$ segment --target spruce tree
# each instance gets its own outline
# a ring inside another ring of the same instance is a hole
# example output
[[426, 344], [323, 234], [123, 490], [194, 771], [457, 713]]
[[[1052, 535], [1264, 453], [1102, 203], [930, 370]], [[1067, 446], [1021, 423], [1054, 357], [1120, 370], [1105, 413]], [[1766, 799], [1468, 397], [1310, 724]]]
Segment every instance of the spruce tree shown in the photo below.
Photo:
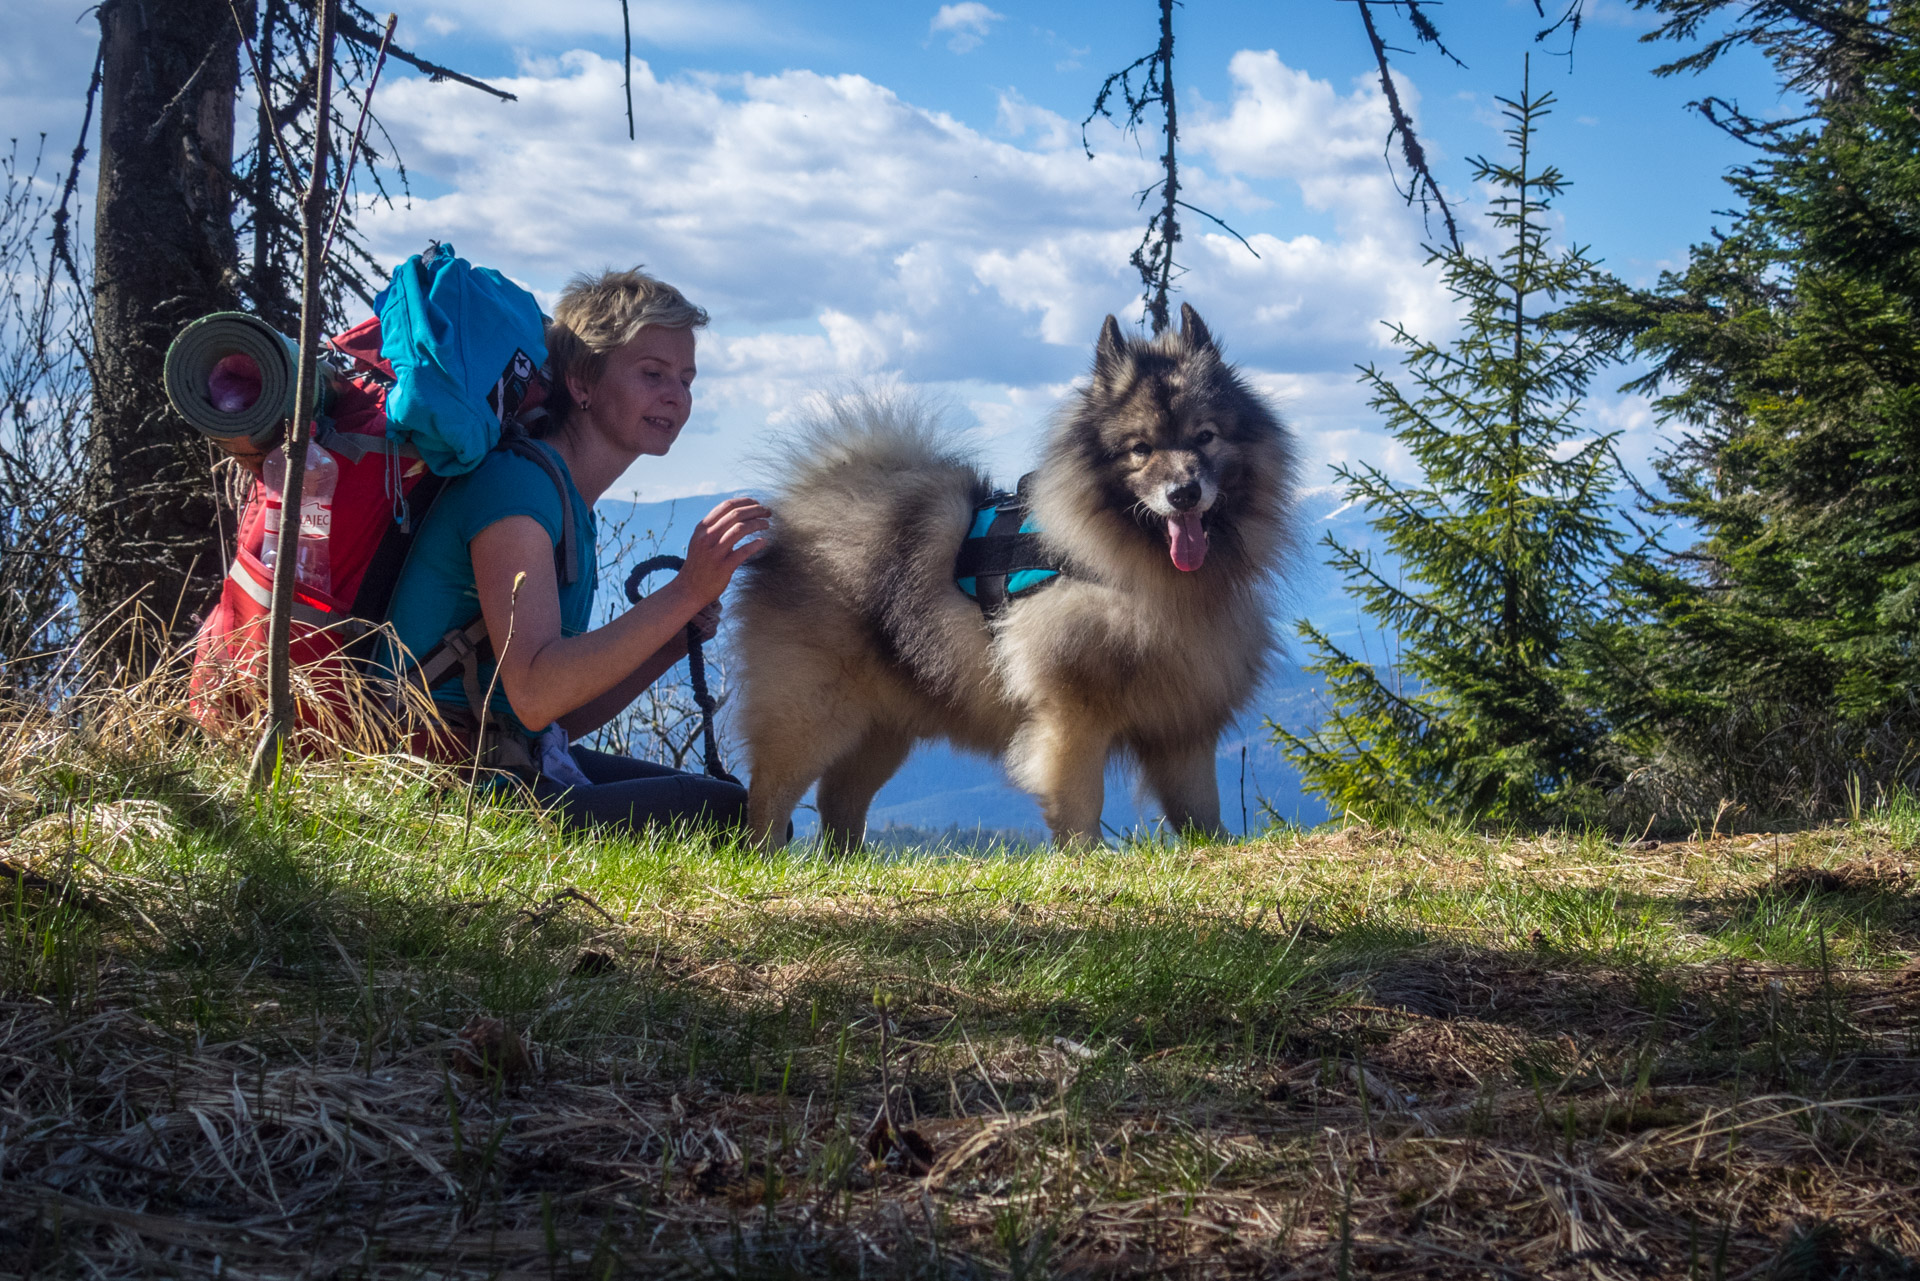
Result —
[[1318, 730], [1303, 736], [1272, 727], [1309, 787], [1339, 811], [1440, 813], [1475, 821], [1524, 824], [1564, 816], [1600, 773], [1601, 728], [1569, 695], [1558, 665], [1583, 624], [1620, 541], [1611, 497], [1621, 479], [1611, 434], [1588, 438], [1579, 414], [1588, 379], [1606, 357], [1602, 343], [1557, 327], [1556, 308], [1594, 280], [1595, 266], [1580, 247], [1552, 252], [1545, 219], [1567, 181], [1535, 155], [1536, 131], [1555, 99], [1526, 87], [1517, 100], [1503, 99], [1511, 152], [1505, 162], [1474, 158], [1474, 178], [1494, 191], [1488, 216], [1503, 246], [1492, 258], [1448, 247], [1431, 254], [1464, 312], [1462, 333], [1445, 347], [1395, 326], [1406, 386], [1371, 363], [1362, 370], [1372, 403], [1421, 471], [1418, 484], [1400, 485], [1370, 463], [1335, 469], [1349, 501], [1364, 507], [1390, 555], [1387, 564], [1326, 537], [1330, 558], [1370, 621], [1397, 639], [1398, 657], [1387, 670], [1356, 658], [1304, 619], [1297, 625], [1330, 692], [1330, 713]]
[[[1668, 800], [1710, 809], [1723, 796], [1767, 813], [1839, 813], [1857, 787], [1913, 785], [1920, 755], [1920, 257], [1920, 14], [1901, 4], [1882, 10], [1821, 2], [1745, 35], [1772, 57], [1783, 84], [1812, 94], [1806, 116], [1761, 122], [1709, 99], [1707, 114], [1760, 149], [1760, 158], [1729, 177], [1741, 204], [1726, 233], [1692, 249], [1687, 266], [1644, 291], [1609, 280], [1568, 313], [1596, 336], [1627, 341], [1653, 368], [1639, 383], [1680, 438], [1658, 466], [1663, 492], [1648, 506], [1682, 533], [1666, 555], [1631, 558], [1622, 569], [1616, 618], [1597, 632], [1589, 656], [1591, 697], [1603, 704], [1635, 769]], [[1677, 22], [1691, 12], [1660, 5]]]

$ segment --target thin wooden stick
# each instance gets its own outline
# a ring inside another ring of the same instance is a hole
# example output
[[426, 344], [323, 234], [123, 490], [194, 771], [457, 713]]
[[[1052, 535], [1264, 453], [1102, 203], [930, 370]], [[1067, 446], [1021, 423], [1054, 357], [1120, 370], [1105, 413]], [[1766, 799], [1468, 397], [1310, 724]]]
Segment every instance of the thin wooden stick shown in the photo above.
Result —
[[268, 723], [252, 759], [251, 774], [256, 784], [272, 774], [281, 763], [295, 713], [291, 684], [290, 641], [292, 607], [296, 580], [305, 460], [310, 433], [321, 322], [320, 279], [323, 265], [322, 234], [327, 205], [326, 187], [330, 103], [337, 0], [316, 0], [317, 29], [314, 149], [311, 177], [302, 198], [302, 304], [294, 410], [285, 438], [286, 467], [268, 634]]
[[1165, 149], [1162, 160], [1165, 176], [1162, 186], [1163, 204], [1159, 220], [1162, 254], [1149, 279], [1147, 309], [1154, 335], [1162, 334], [1170, 325], [1169, 296], [1174, 264], [1174, 246], [1181, 238], [1177, 217], [1179, 187], [1176, 150], [1178, 130], [1173, 66], [1174, 40], [1172, 25], [1173, 0], [1161, 0], [1161, 40], [1158, 53], [1161, 77], [1161, 97], [1165, 113]]

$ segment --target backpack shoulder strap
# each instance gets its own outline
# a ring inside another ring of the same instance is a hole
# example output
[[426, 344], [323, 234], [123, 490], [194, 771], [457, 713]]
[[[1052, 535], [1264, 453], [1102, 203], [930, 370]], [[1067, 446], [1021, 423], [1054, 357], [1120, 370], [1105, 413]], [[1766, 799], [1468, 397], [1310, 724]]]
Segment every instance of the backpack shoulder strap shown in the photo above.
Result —
[[524, 434], [514, 433], [503, 440], [502, 447], [522, 458], [534, 462], [544, 470], [554, 485], [560, 499], [562, 535], [561, 542], [556, 548], [556, 580], [564, 585], [571, 584], [579, 577], [577, 537], [569, 487], [565, 477], [548, 452]]
[[[484, 721], [486, 709], [479, 707], [478, 673], [481, 663], [491, 657], [491, 646], [484, 615], [478, 616], [464, 627], [450, 631], [414, 662], [413, 675], [429, 691], [459, 669], [476, 716]], [[553, 483], [561, 503], [563, 539], [555, 547], [555, 580], [569, 585], [579, 577], [577, 539], [569, 489], [564, 476], [549, 454], [524, 434], [509, 434], [500, 447], [539, 465]], [[383, 585], [378, 611], [362, 616], [385, 618], [393, 589], [413, 538], [408, 533], [388, 566], [385, 541], [376, 556], [376, 567], [383, 568]], [[444, 481], [436, 475], [431, 480], [434, 498]], [[368, 596], [368, 587], [364, 584], [355, 606]], [[374, 568], [369, 568], [368, 581], [374, 580]], [[394, 531], [389, 531], [389, 540], [394, 540]]]
[[360, 432], [338, 430], [332, 418], [321, 414], [314, 421], [313, 442], [331, 453], [344, 458], [350, 463], [358, 463], [373, 454], [383, 454], [399, 458], [420, 459], [421, 455], [417, 447], [410, 442], [391, 439], [383, 435], [376, 435]]
[[457, 669], [462, 671], [472, 709], [477, 718], [481, 713], [481, 697], [477, 683], [479, 664], [491, 656], [490, 640], [483, 615], [475, 619], [464, 628], [451, 630], [418, 661], [414, 674], [425, 689], [432, 690]]
[[384, 620], [388, 618], [393, 593], [416, 536], [446, 483], [445, 478], [430, 472], [422, 477], [403, 501], [401, 518], [388, 524], [369, 562], [351, 607], [355, 617], [368, 620]]

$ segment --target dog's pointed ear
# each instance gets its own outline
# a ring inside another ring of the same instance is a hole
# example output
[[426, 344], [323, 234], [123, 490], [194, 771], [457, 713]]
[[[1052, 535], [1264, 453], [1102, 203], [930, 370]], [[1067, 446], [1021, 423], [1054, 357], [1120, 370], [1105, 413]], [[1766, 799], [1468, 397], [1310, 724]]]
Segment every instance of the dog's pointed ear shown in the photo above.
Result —
[[1097, 344], [1094, 371], [1096, 378], [1107, 378], [1118, 370], [1122, 362], [1126, 348], [1126, 339], [1115, 317], [1111, 313], [1105, 317]]
[[1212, 335], [1196, 311], [1191, 304], [1183, 302], [1181, 306], [1181, 337], [1190, 350], [1196, 351], [1213, 349], [1215, 345]]

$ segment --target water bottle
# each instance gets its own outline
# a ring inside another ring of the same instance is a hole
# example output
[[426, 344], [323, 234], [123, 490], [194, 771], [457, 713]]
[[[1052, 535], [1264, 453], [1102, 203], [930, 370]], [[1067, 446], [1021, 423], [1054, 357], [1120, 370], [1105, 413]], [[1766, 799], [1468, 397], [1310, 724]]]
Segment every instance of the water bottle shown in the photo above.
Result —
[[[329, 554], [331, 507], [339, 476], [339, 464], [330, 453], [309, 441], [307, 449], [295, 569], [299, 585], [328, 595], [332, 593]], [[267, 492], [263, 539], [260, 560], [271, 571], [277, 558], [286, 471], [285, 448], [277, 448], [268, 455], [263, 466], [262, 482]]]

